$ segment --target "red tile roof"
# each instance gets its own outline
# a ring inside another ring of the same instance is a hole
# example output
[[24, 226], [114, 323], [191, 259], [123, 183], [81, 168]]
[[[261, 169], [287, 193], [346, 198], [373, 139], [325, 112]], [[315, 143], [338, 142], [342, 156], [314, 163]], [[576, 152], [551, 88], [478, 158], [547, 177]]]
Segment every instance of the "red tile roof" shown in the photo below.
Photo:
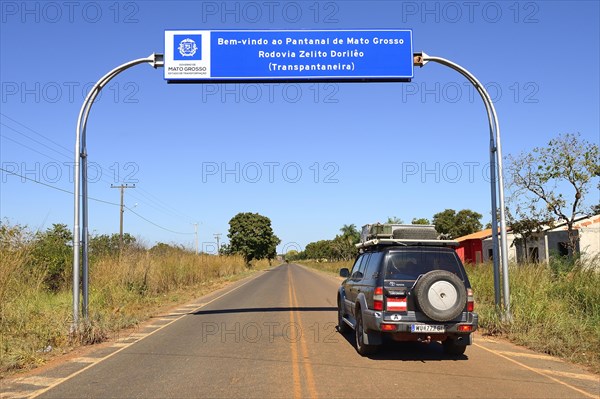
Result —
[[[483, 240], [491, 237], [492, 235], [492, 229], [490, 228], [464, 236], [455, 239], [456, 241], [461, 242], [469, 240], [478, 239]], [[507, 229], [508, 233], [512, 230], [509, 226]], [[500, 235], [500, 231], [499, 229], [499, 233]]]
[[456, 237], [456, 241], [460, 242], [474, 239], [478, 239], [482, 240], [488, 238], [492, 236], [492, 229], [486, 229], [481, 231], [457, 238]]

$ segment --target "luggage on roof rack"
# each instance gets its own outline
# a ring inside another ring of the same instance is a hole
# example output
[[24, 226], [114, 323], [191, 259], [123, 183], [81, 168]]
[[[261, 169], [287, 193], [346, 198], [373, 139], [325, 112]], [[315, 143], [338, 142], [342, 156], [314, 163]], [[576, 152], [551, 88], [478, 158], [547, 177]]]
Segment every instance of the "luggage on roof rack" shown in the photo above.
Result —
[[369, 240], [356, 244], [357, 249], [365, 249], [370, 247], [399, 245], [402, 246], [434, 246], [458, 247], [459, 243], [454, 240], [423, 239], [373, 239]]
[[437, 240], [439, 236], [433, 225], [422, 225], [390, 224], [384, 224], [376, 223], [363, 226], [361, 236], [361, 242], [377, 239], [396, 239], [400, 240], [405, 239], [430, 240]]
[[393, 238], [393, 226], [397, 226], [399, 225], [375, 223], [377, 224], [369, 224], [362, 226], [361, 241], [362, 242], [372, 239], [381, 238]]

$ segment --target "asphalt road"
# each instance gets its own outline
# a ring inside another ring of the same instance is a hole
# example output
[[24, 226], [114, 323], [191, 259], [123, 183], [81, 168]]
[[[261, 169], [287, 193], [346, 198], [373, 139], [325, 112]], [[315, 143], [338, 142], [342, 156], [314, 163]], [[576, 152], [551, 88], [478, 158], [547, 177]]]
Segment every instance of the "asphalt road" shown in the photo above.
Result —
[[336, 331], [336, 299], [337, 279], [297, 265], [282, 265], [248, 278], [182, 307], [176, 312], [158, 317], [136, 333], [83, 358], [75, 359], [45, 374], [24, 378], [6, 385], [2, 397], [79, 398], [170, 398], [216, 397], [255, 398], [344, 397], [348, 398], [401, 397], [579, 398], [600, 397], [600, 384], [598, 377], [570, 364], [505, 343], [485, 339], [479, 335], [463, 357], [445, 357], [440, 344], [395, 344], [387, 346], [380, 354], [365, 359], [356, 353], [350, 337], [344, 337]]

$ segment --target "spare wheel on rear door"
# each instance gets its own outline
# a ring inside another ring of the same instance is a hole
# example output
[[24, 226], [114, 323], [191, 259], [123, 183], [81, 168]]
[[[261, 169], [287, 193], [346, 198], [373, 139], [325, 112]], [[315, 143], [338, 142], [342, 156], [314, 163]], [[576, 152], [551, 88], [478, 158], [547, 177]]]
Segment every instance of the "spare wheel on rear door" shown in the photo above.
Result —
[[465, 307], [467, 298], [466, 291], [463, 281], [457, 276], [450, 272], [442, 270], [436, 270], [423, 275], [418, 281], [415, 288], [416, 299], [419, 307], [425, 315], [433, 320], [441, 322], [449, 321], [457, 318], [463, 311]]

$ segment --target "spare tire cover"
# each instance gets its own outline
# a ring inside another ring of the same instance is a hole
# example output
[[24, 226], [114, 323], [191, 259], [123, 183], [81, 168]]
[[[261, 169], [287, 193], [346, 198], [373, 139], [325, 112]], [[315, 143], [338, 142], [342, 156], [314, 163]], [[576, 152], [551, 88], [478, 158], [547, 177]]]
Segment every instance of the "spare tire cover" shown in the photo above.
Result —
[[436, 270], [423, 275], [418, 281], [414, 290], [416, 297], [417, 303], [422, 312], [432, 320], [443, 322], [455, 319], [462, 313], [466, 305], [467, 296], [465, 287], [463, 281], [457, 276], [450, 272], [442, 270]]

